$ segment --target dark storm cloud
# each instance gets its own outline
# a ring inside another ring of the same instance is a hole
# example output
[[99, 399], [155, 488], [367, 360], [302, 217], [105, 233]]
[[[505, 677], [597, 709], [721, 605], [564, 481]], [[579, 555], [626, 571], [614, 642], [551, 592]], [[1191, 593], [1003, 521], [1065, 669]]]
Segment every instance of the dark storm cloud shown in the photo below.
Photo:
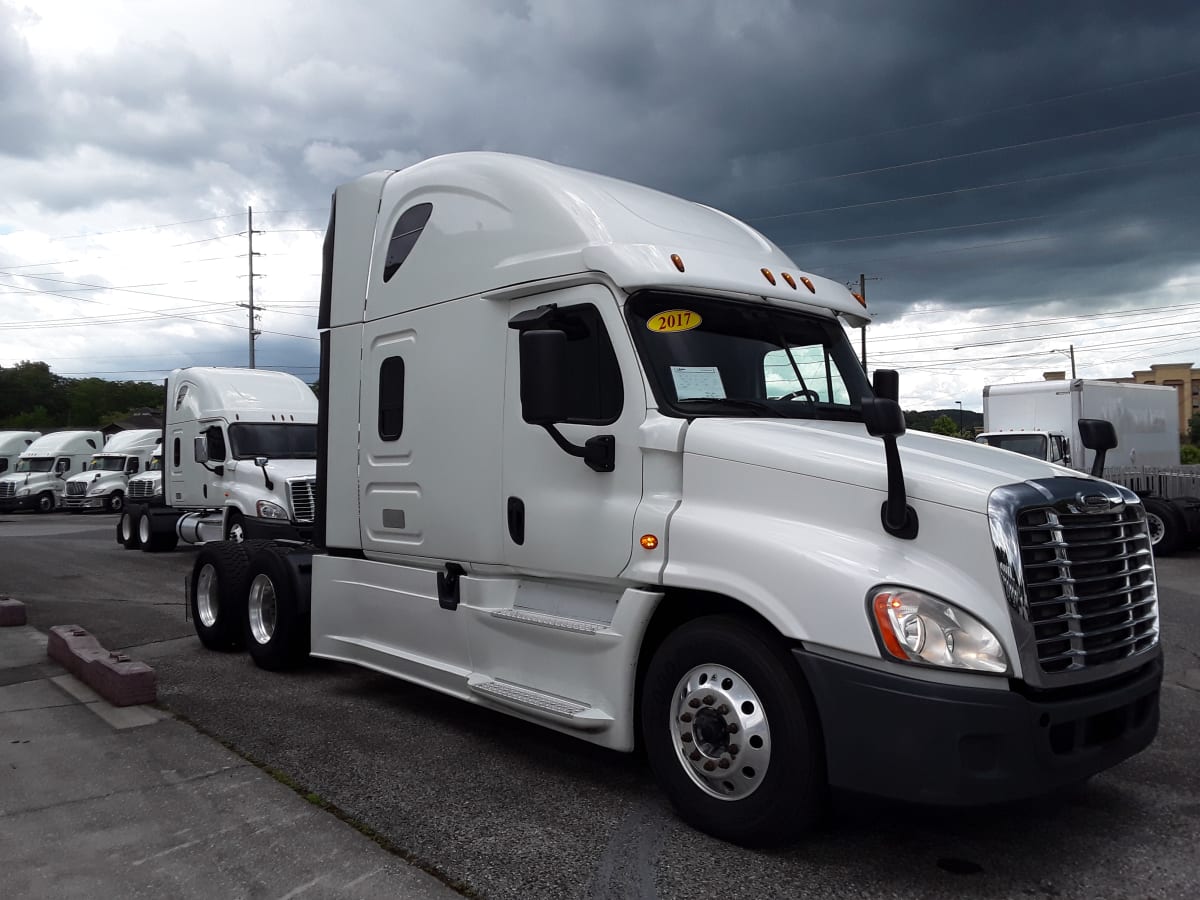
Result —
[[13, 13], [0, 8], [0, 102], [15, 120], [41, 110], [17, 137], [6, 127], [0, 149], [15, 158], [68, 157], [84, 144], [103, 158], [30, 190], [30, 199], [52, 209], [82, 208], [105, 200], [171, 198], [170, 219], [253, 190], [279, 207], [323, 208], [334, 184], [367, 169], [457, 150], [479, 148], [525, 153], [646, 183], [749, 218], [804, 266], [844, 281], [864, 272], [884, 278], [871, 288], [872, 307], [885, 321], [913, 303], [937, 299], [963, 309], [1018, 299], [1091, 311], [1146, 292], [1195, 263], [1200, 178], [1200, 6], [1193, 3], [856, 2], [650, 3], [633, 0], [584, 5], [529, 1], [503, 4], [342, 3], [336, 11], [310, 5], [273, 24], [258, 60], [175, 36], [130, 37], [112, 54], [75, 59], [71, 68], [31, 72], [27, 51], [10, 29]]

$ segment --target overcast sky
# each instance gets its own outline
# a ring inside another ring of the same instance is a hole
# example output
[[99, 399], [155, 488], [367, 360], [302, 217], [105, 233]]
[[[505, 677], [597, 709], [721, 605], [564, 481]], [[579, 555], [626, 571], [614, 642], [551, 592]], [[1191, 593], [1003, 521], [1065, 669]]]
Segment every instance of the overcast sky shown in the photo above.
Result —
[[1152, 362], [1200, 360], [1200, 3], [978, 2], [974, 0], [613, 0], [585, 3], [568, 0], [343, 0], [333, 3], [136, 0], [0, 0], [0, 365], [45, 359], [57, 373], [150, 380], [181, 364], [246, 365], [247, 206], [255, 209], [255, 302], [262, 305], [257, 364], [315, 378], [319, 249], [333, 187], [359, 174], [457, 150], [488, 149], [525, 154], [626, 178], [721, 208], [748, 221], [785, 249], [800, 268], [846, 282], [868, 276], [868, 363], [900, 368], [904, 408], [979, 407], [984, 383], [1040, 379], [1042, 371], [1071, 367], [1065, 349], [1073, 344], [1080, 377], [1125, 375]]

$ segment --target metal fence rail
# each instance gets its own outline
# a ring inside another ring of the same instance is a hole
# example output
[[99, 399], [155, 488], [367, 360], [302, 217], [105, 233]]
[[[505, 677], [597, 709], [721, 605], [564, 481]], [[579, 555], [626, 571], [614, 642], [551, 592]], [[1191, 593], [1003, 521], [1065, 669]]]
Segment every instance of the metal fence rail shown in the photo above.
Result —
[[1125, 486], [1141, 494], [1150, 494], [1164, 498], [1193, 497], [1200, 497], [1200, 465], [1182, 465], [1173, 467], [1126, 467], [1105, 468], [1103, 478]]

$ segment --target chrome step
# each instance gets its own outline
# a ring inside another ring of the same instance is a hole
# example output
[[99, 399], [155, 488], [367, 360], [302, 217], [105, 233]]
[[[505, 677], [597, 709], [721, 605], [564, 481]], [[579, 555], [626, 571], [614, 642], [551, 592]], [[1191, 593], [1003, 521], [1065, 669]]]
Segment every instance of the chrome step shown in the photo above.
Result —
[[491, 612], [492, 617], [582, 634], [595, 634], [610, 628], [607, 624], [559, 616], [517, 608], [501, 608]]
[[473, 675], [468, 678], [468, 687], [473, 692], [506, 704], [562, 719], [577, 728], [594, 729], [607, 727], [613, 720], [609, 714], [583, 703], [507, 682], [480, 675]]

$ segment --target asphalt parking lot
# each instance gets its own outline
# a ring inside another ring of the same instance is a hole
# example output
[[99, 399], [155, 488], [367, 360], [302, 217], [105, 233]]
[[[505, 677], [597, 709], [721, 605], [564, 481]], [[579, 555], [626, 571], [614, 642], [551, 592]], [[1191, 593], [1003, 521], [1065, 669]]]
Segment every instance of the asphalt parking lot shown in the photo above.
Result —
[[1159, 738], [1146, 752], [1078, 788], [1035, 802], [983, 810], [944, 812], [842, 797], [826, 827], [799, 848], [767, 854], [728, 846], [693, 831], [674, 819], [640, 757], [615, 754], [361, 669], [318, 661], [285, 676], [257, 670], [246, 656], [203, 651], [184, 615], [183, 583], [196, 551], [186, 547], [162, 556], [122, 550], [114, 541], [115, 516], [0, 515], [0, 593], [25, 601], [31, 624], [45, 631], [57, 624], [82, 624], [106, 646], [148, 661], [159, 674], [159, 705], [261, 766], [269, 768], [393, 850], [472, 896], [491, 898], [637, 898], [948, 897], [1193, 898], [1200, 894], [1200, 771], [1196, 747], [1200, 727], [1200, 551], [1159, 561], [1161, 617], [1167, 663]]

